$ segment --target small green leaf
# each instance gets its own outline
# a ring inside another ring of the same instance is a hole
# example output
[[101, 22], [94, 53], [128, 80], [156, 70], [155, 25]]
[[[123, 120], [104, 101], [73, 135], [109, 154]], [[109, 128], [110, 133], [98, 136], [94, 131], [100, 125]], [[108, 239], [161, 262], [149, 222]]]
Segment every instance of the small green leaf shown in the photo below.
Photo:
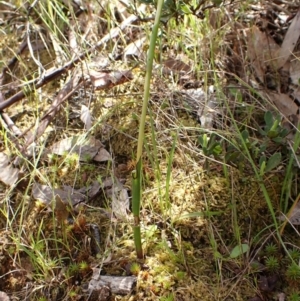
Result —
[[268, 129], [269, 127], [269, 130], [272, 126], [274, 121], [272, 113], [269, 111], [267, 111], [264, 116], [265, 123], [266, 123]]
[[281, 144], [283, 142], [283, 138], [281, 137], [276, 137], [271, 140], [274, 141], [276, 143]]
[[214, 258], [217, 259], [222, 259], [223, 257], [221, 253], [217, 251], [215, 251], [214, 254]]
[[244, 130], [241, 134], [243, 139], [246, 141], [247, 139], [248, 141], [249, 136], [249, 132], [246, 130]]
[[265, 172], [266, 166], [266, 161], [262, 161], [262, 163], [260, 160], [260, 173], [261, 177]]
[[180, 9], [183, 13], [187, 14], [191, 14], [192, 12], [189, 6], [184, 3], [185, 4], [180, 5]]
[[222, 148], [220, 144], [219, 144], [215, 146], [213, 150], [213, 155], [216, 156], [220, 155], [221, 154], [223, 149]]
[[279, 152], [275, 153], [269, 158], [269, 159], [266, 166], [265, 172], [268, 172], [275, 168], [281, 163], [281, 159], [282, 157], [281, 153], [277, 153]]
[[155, 225], [152, 225], [148, 226], [145, 230], [145, 235], [147, 239], [148, 239], [154, 236], [157, 232], [157, 226]]
[[263, 155], [262, 155], [259, 160], [259, 164], [261, 167], [263, 163], [266, 162], [266, 157]]
[[267, 132], [262, 129], [263, 128], [258, 128], [259, 133], [263, 136], [267, 136]]
[[199, 136], [198, 140], [201, 146], [201, 147], [206, 149], [208, 145], [208, 139], [207, 134], [203, 134], [202, 136]]
[[287, 136], [287, 135], [289, 132], [289, 130], [285, 128], [282, 128], [279, 134], [282, 138], [283, 137]]
[[272, 139], [272, 138], [276, 138], [278, 136], [278, 132], [273, 130], [269, 130], [271, 131], [268, 131], [267, 136]]
[[278, 132], [277, 128], [278, 128], [280, 121], [279, 117], [278, 119], [277, 117], [274, 121], [274, 122], [270, 130], [270, 131], [274, 131]]
[[268, 144], [267, 140], [266, 142], [265, 140], [261, 145], [259, 149], [259, 152], [262, 153], [266, 151]]
[[240, 244], [242, 245], [238, 245], [234, 247], [230, 254], [230, 258], [236, 258], [245, 253], [248, 252], [249, 248], [249, 245], [247, 244]]

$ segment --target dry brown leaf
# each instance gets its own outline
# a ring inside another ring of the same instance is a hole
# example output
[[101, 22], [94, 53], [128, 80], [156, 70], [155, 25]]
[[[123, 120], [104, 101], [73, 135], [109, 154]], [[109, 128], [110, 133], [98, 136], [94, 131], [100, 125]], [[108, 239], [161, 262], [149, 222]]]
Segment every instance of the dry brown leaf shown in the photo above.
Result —
[[45, 204], [45, 205], [49, 207], [54, 197], [58, 195], [62, 201], [66, 204], [70, 204], [75, 205], [81, 203], [85, 201], [89, 198], [90, 199], [97, 195], [100, 189], [110, 188], [113, 184], [113, 180], [111, 177], [106, 179], [100, 183], [96, 180], [88, 187], [84, 187], [76, 190], [69, 186], [63, 186], [62, 189], [54, 189], [46, 185], [42, 185], [38, 183], [34, 183], [32, 189], [32, 195], [34, 199], [39, 200]]
[[283, 115], [287, 118], [290, 116], [294, 115], [297, 116], [298, 107], [294, 102], [287, 94], [279, 93], [268, 93], [269, 96], [271, 101], [273, 101], [273, 102], [280, 112]]
[[101, 142], [93, 137], [91, 137], [84, 139], [80, 136], [71, 136], [73, 137], [66, 138], [61, 140], [50, 147], [50, 151], [55, 154], [59, 155], [63, 155], [67, 152], [72, 154], [75, 153], [79, 155], [80, 161], [87, 161], [94, 158], [101, 149], [103, 149], [103, 146]]
[[300, 35], [300, 10], [298, 10], [298, 12], [294, 18], [286, 34], [283, 42], [281, 47], [278, 52], [277, 64], [277, 68], [280, 68], [287, 62], [295, 47]]
[[299, 86], [300, 84], [299, 79], [300, 81], [300, 62], [298, 58], [297, 59], [293, 59], [291, 62], [289, 70], [290, 76], [292, 83]]
[[92, 84], [96, 90], [98, 90], [106, 88], [110, 88], [117, 85], [127, 82], [133, 79], [133, 75], [131, 71], [127, 70], [128, 71], [107, 71], [109, 72], [97, 71], [92, 69], [90, 70], [89, 70], [87, 75], [90, 79]]
[[112, 194], [112, 210], [115, 215], [118, 219], [125, 220], [128, 218], [129, 206], [129, 198], [127, 190], [124, 188], [120, 189], [119, 187], [114, 187]]
[[88, 107], [84, 105], [82, 105], [81, 108], [81, 113], [80, 118], [85, 125], [85, 127], [87, 131], [91, 128], [92, 124], [92, 117], [90, 111]]
[[56, 219], [60, 222], [64, 222], [68, 217], [69, 216], [69, 212], [67, 203], [63, 202], [59, 195], [57, 195], [59, 194], [55, 195], [54, 204], [54, 211]]
[[91, 198], [92, 198], [97, 195], [101, 188], [105, 187], [104, 186], [100, 184], [96, 179], [95, 181], [93, 181], [90, 187], [89, 186], [87, 190], [88, 192], [88, 197]]
[[53, 199], [57, 194], [63, 202], [67, 204], [76, 204], [85, 201], [87, 198], [85, 194], [86, 192], [86, 188], [85, 188], [81, 190], [75, 190], [71, 187], [69, 186], [65, 186], [61, 189], [54, 189], [51, 187], [46, 185], [42, 185], [34, 182], [32, 190], [32, 194], [33, 198], [39, 200], [45, 204], [46, 206], [50, 206], [51, 203]]
[[95, 161], [100, 162], [111, 161], [112, 159], [111, 155], [105, 148], [101, 148], [97, 154], [93, 159]]
[[265, 73], [267, 66], [271, 66], [272, 70], [277, 70], [276, 61], [277, 54], [279, 47], [272, 38], [265, 33], [261, 32], [255, 25], [247, 32], [247, 54], [255, 71], [256, 75], [263, 84]]
[[283, 215], [279, 216], [279, 220], [285, 221], [288, 220], [291, 224], [296, 225], [300, 225], [300, 202], [296, 202], [290, 209], [286, 216], [282, 214]]
[[172, 72], [175, 73], [187, 73], [191, 72], [191, 67], [182, 61], [181, 60], [169, 58], [163, 62], [164, 67], [164, 72], [168, 73]]
[[0, 181], [9, 186], [11, 186], [15, 184], [18, 180], [18, 176], [20, 171], [19, 169], [13, 167], [11, 162], [10, 162], [9, 158], [6, 154], [2, 153], [0, 153]]
[[146, 40], [146, 37], [142, 37], [142, 38], [136, 40], [125, 47], [123, 56], [125, 60], [131, 57], [140, 58], [144, 54], [143, 47], [144, 44]]

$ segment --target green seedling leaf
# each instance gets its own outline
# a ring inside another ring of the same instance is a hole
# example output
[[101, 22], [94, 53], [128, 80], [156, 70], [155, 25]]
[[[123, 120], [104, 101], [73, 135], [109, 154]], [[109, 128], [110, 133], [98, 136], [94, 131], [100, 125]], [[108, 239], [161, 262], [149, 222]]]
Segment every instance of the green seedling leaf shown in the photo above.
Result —
[[210, 143], [209, 144], [207, 150], [208, 152], [213, 153], [214, 150], [217, 145], [219, 145], [219, 143], [218, 142], [212, 143], [214, 142]]
[[156, 235], [157, 231], [157, 226], [155, 225], [151, 225], [149, 226], [144, 229], [145, 233], [144, 233], [146, 238], [149, 239], [155, 235]]
[[266, 141], [262, 143], [259, 149], [259, 152], [262, 153], [266, 151], [268, 144], [268, 142]]
[[274, 141], [276, 143], [281, 144], [283, 142], [283, 138], [281, 137], [276, 137], [271, 140]]
[[271, 131], [277, 131], [278, 126], [280, 121], [280, 119], [276, 118], [278, 119], [275, 119], [273, 124], [270, 130]]
[[204, 135], [199, 136], [198, 141], [202, 148], [203, 152], [206, 156], [215, 155], [213, 156], [218, 156], [222, 151], [221, 142], [219, 141], [216, 142], [216, 135], [212, 134], [209, 138], [207, 134], [202, 134]]
[[266, 163], [266, 156], [262, 155], [259, 160], [259, 165], [261, 166], [265, 161]]
[[243, 139], [246, 141], [247, 139], [248, 141], [249, 136], [249, 132], [246, 130], [244, 130], [241, 134]]
[[275, 168], [281, 163], [281, 159], [282, 157], [281, 153], [277, 153], [279, 152], [275, 153], [269, 158], [269, 159], [266, 166], [265, 172], [268, 172]]
[[199, 137], [199, 142], [202, 147], [203, 148], [207, 148], [208, 143], [208, 139], [207, 134], [203, 134], [203, 135]]
[[221, 253], [217, 251], [215, 251], [214, 254], [214, 258], [217, 259], [223, 259], [223, 257]]
[[180, 10], [185, 14], [191, 14], [192, 12], [189, 6], [188, 7], [185, 3], [181, 5], [180, 6]]
[[280, 132], [280, 137], [286, 137], [288, 135], [289, 131], [288, 129], [284, 128], [282, 128]]
[[272, 113], [269, 111], [267, 111], [264, 116], [264, 119], [267, 127], [269, 130], [272, 126], [274, 121]]
[[222, 148], [220, 144], [217, 145], [216, 144], [213, 150], [213, 155], [216, 156], [220, 155], [222, 152]]
[[281, 119], [277, 118], [273, 120], [273, 124], [266, 129], [267, 131], [267, 135], [269, 138], [273, 138], [277, 137], [280, 133], [281, 129], [279, 127], [280, 120]]
[[272, 139], [276, 138], [278, 136], [278, 132], [273, 130], [270, 130], [267, 134], [268, 137]]
[[265, 156], [263, 160], [261, 156], [259, 163], [260, 165], [260, 175], [263, 175], [265, 173], [266, 165], [266, 160]]
[[263, 128], [258, 128], [259, 133], [263, 136], [267, 136], [267, 132], [262, 129]]
[[240, 244], [242, 245], [238, 245], [234, 247], [230, 254], [230, 258], [236, 258], [245, 253], [248, 252], [249, 248], [249, 245], [247, 244]]
[[176, 13], [177, 9], [175, 2], [172, 0], [165, 0], [163, 4], [162, 11], [162, 15], [163, 13], [162, 17], [163, 19], [167, 17], [171, 18], [170, 17], [175, 13]]

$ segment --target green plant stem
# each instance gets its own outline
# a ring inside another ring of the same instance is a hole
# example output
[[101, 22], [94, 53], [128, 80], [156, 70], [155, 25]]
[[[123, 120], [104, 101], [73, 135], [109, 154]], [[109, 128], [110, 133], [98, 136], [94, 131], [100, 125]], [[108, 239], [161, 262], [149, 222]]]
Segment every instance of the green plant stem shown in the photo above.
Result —
[[140, 216], [141, 191], [142, 187], [141, 183], [142, 179], [142, 155], [144, 140], [144, 133], [146, 117], [150, 93], [150, 85], [152, 73], [154, 55], [157, 36], [158, 30], [159, 28], [162, 9], [163, 4], [163, 0], [158, 0], [157, 7], [156, 15], [154, 25], [152, 31], [149, 49], [147, 59], [147, 66], [144, 88], [144, 96], [139, 128], [139, 135], [138, 140], [136, 162], [137, 160], [136, 169], [133, 173], [133, 196], [132, 200], [134, 220], [134, 240], [138, 259], [143, 259], [143, 254], [141, 241], [140, 220], [139, 216]]
[[150, 42], [147, 59], [146, 74], [144, 88], [144, 93], [142, 111], [140, 122], [139, 131], [138, 143], [137, 150], [137, 162], [142, 155], [144, 136], [144, 131], [147, 111], [150, 93], [150, 85], [152, 73], [154, 55], [157, 36], [158, 30], [159, 29], [161, 13], [163, 4], [163, 0], [159, 0], [157, 6], [157, 10], [154, 25], [152, 31]]

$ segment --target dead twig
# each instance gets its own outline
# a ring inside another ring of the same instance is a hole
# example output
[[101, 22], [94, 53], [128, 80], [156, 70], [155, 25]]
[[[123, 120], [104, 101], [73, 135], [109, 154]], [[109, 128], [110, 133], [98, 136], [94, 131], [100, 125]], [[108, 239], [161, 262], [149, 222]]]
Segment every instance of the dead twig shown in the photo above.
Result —
[[62, 103], [66, 100], [80, 87], [81, 83], [82, 75], [77, 73], [73, 76], [65, 86], [58, 94], [50, 108], [48, 112], [42, 117], [41, 122], [35, 133], [31, 135], [30, 136], [27, 140], [25, 145], [23, 147], [22, 152], [24, 152], [31, 143], [32, 143], [44, 133], [46, 128], [53, 119], [56, 114], [59, 110]]
[[18, 137], [19, 136], [23, 133], [20, 130], [14, 123], [8, 115], [9, 114], [7, 114], [3, 112], [1, 115], [8, 129], [12, 131], [14, 135]]
[[[8, 63], [3, 69], [1, 74], [0, 75], [0, 87], [1, 85], [2, 87], [5, 76], [9, 70], [10, 72], [18, 62], [18, 56], [21, 55], [28, 45], [25, 39], [21, 44], [17, 53]], [[14, 123], [11, 119], [8, 114], [2, 112], [2, 114], [0, 111], [0, 116], [2, 116], [3, 121], [6, 125], [8, 129], [9, 129], [17, 136], [21, 135], [21, 131], [16, 127]], [[4, 102], [4, 98], [2, 93], [0, 90], [0, 103]]]
[[[59, 110], [62, 103], [66, 100], [86, 81], [90, 82], [94, 87], [97, 90], [108, 88], [121, 84], [132, 79], [132, 75], [130, 71], [116, 72], [117, 71], [104, 72], [100, 72], [94, 71], [90, 74], [85, 74], [79, 69], [75, 69], [74, 73], [69, 81], [65, 86], [58, 94], [53, 103], [51, 107], [48, 111], [41, 119], [41, 123], [35, 133], [30, 136], [27, 140], [25, 145], [23, 146], [22, 151], [23, 153], [27, 148], [27, 147], [43, 134], [45, 130], [56, 114]], [[29, 130], [28, 128], [21, 136], [24, 136]]]
[[[121, 32], [125, 28], [130, 24], [136, 21], [139, 17], [132, 15], [123, 21], [119, 27], [113, 29], [106, 35], [94, 46], [90, 48], [90, 49], [74, 58], [63, 66], [59, 68], [53, 70], [53, 69], [46, 71], [43, 78], [39, 78], [33, 81], [26, 90], [32, 90], [37, 89], [43, 86], [47, 83], [53, 80], [65, 72], [72, 68], [82, 60], [93, 52], [93, 51], [106, 43], [110, 40], [118, 36]], [[0, 111], [1, 111], [15, 103], [25, 97], [25, 93], [23, 89], [8, 99], [1, 102], [0, 105]]]

